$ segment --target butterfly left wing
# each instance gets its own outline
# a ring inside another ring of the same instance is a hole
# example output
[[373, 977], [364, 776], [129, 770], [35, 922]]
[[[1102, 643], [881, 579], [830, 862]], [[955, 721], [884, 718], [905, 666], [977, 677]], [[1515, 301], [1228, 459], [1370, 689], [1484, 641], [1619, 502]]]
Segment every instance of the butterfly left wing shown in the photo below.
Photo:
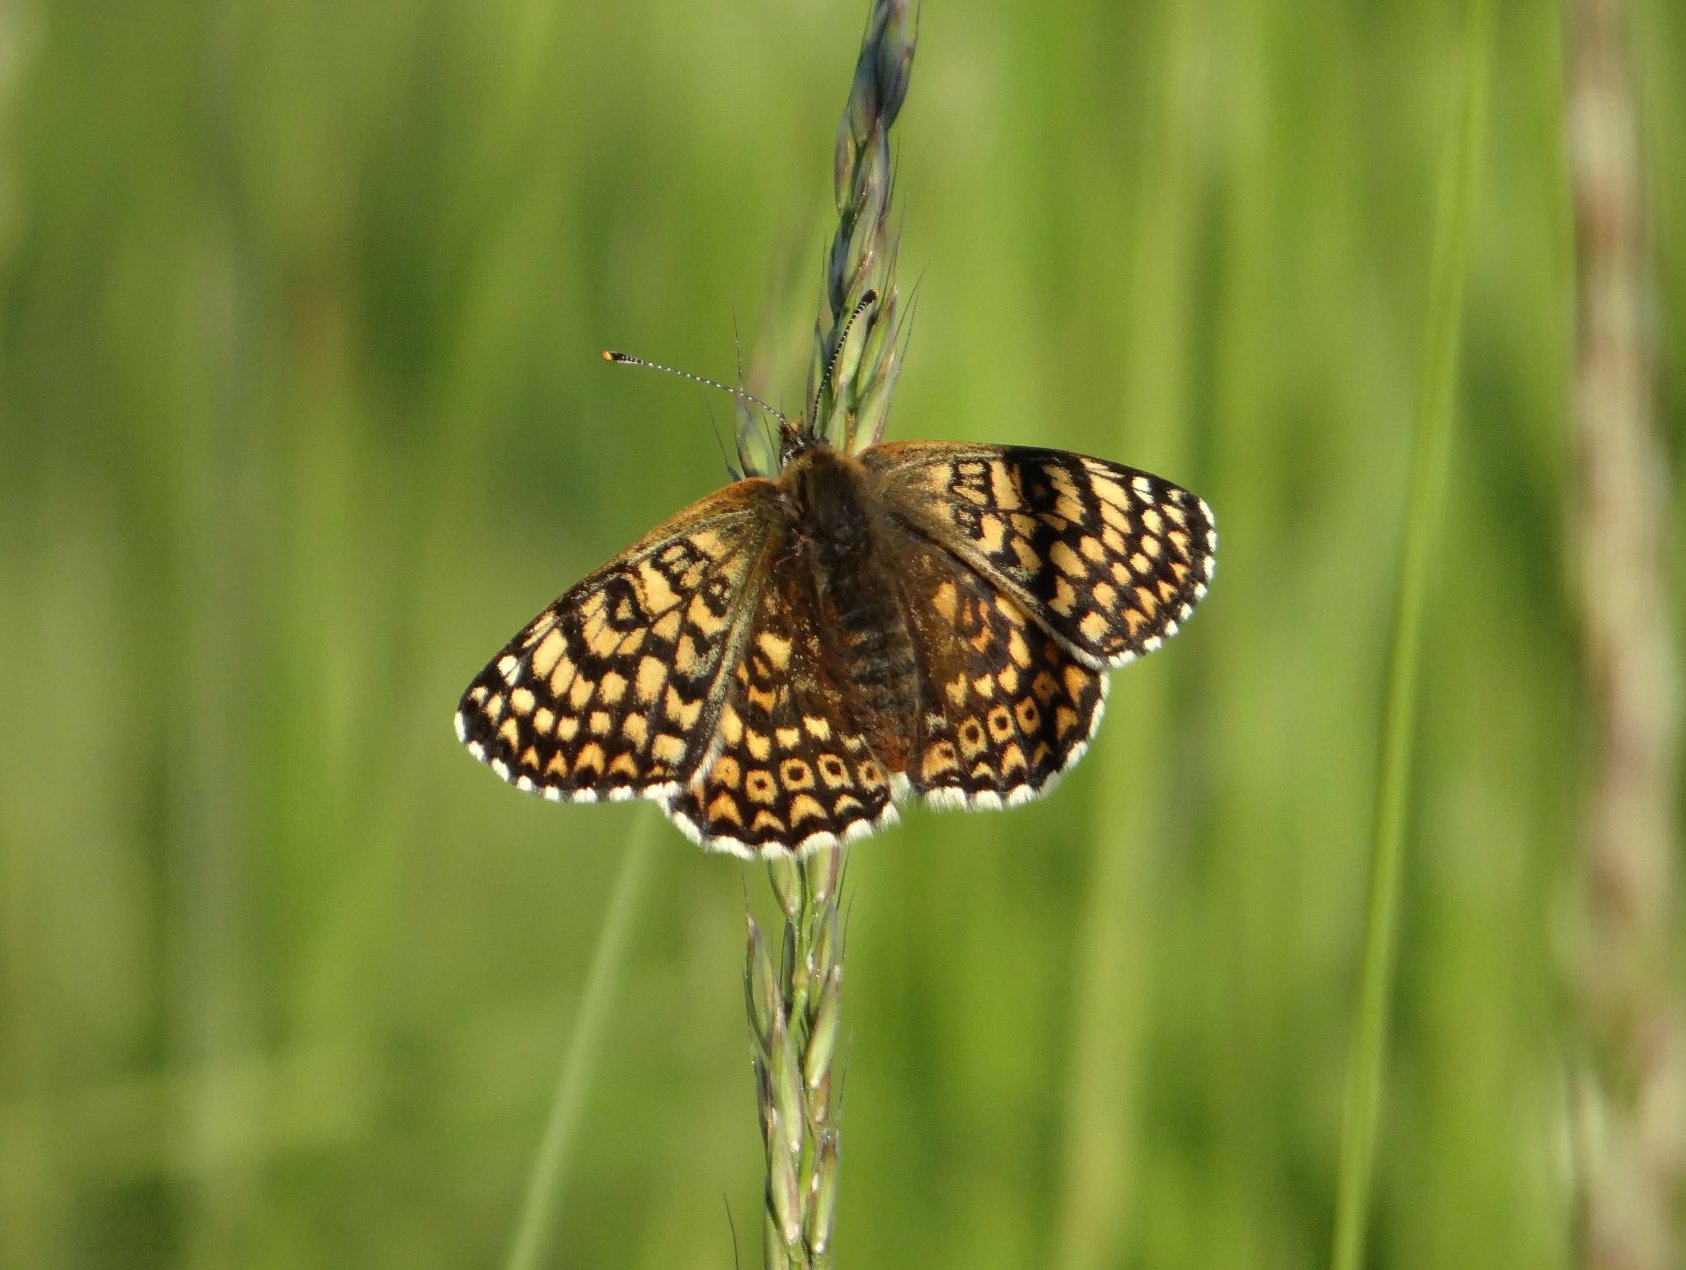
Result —
[[477, 676], [463, 695], [456, 717], [458, 740], [506, 781], [551, 799], [581, 801], [643, 796], [666, 800], [684, 783], [706, 752], [726, 687], [722, 669], [734, 665], [746, 614], [753, 612], [765, 554], [775, 543], [779, 518], [772, 483], [755, 478], [735, 482], [676, 515], [570, 589], [529, 623]]
[[804, 567], [777, 567], [758, 595], [735, 666], [728, 668], [711, 751], [693, 776], [667, 803], [668, 815], [698, 845], [746, 857], [799, 852], [856, 839], [895, 821], [889, 774], [870, 748], [857, 709], [851, 707], [845, 668], [827, 638], [836, 636], [818, 616], [823, 610], [811, 570]]
[[1120, 666], [1161, 646], [1204, 596], [1212, 574], [1216, 537], [1211, 511], [1199, 497], [1161, 478], [1108, 461], [1057, 450], [947, 442], [881, 442], [860, 454], [877, 493], [899, 524], [958, 559], [1008, 595], [1088, 666]]

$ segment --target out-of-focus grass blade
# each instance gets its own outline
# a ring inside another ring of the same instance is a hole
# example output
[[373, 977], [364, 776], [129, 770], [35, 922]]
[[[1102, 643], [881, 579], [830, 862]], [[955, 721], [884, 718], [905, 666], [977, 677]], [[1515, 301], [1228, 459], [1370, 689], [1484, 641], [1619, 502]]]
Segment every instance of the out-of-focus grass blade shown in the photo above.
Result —
[[1357, 1270], [1363, 1256], [1387, 1043], [1387, 1019], [1396, 955], [1396, 930], [1406, 802], [1410, 784], [1424, 595], [1447, 470], [1464, 291], [1484, 129], [1491, 21], [1489, 0], [1470, 0], [1465, 15], [1465, 60], [1460, 99], [1441, 174], [1426, 337], [1404, 544], [1390, 656], [1375, 816], [1375, 841], [1369, 885], [1360, 997], [1347, 1087], [1332, 1258], [1334, 1270]]

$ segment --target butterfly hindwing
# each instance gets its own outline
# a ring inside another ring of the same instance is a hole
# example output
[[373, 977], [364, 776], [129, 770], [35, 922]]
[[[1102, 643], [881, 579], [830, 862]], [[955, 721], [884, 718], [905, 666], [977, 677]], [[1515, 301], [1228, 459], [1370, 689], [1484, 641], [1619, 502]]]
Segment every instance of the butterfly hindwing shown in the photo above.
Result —
[[904, 551], [898, 582], [911, 626], [919, 681], [919, 710], [907, 774], [911, 789], [938, 807], [995, 808], [1021, 803], [1044, 793], [1084, 753], [1099, 721], [1106, 691], [1106, 672], [1083, 664], [1028, 613], [1018, 600], [932, 546], [910, 542]]
[[817, 614], [822, 610], [809, 569], [779, 568], [761, 589], [735, 665], [727, 670], [711, 755], [688, 785], [674, 794], [667, 810], [676, 823], [701, 845], [749, 857], [773, 851], [802, 850], [859, 837], [894, 820], [888, 774], [871, 752], [849, 705], [849, 684]]

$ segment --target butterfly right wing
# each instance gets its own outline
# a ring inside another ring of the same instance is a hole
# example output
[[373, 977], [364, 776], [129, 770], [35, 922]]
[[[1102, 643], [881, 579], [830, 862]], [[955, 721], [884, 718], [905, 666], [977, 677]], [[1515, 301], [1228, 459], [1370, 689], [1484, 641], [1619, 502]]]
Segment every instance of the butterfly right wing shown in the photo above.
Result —
[[1058, 450], [951, 442], [880, 442], [859, 457], [873, 477], [875, 489], [900, 524], [950, 554], [1007, 593], [1088, 666], [1117, 667], [1160, 647], [1205, 595], [1212, 575], [1216, 538], [1211, 511], [1200, 497], [1154, 475], [1104, 460]]
[[457, 735], [470, 752], [511, 784], [555, 800], [587, 801], [645, 796], [669, 801], [709, 749], [726, 684], [722, 670], [736, 665], [748, 615], [754, 612], [767, 552], [777, 546], [783, 521], [773, 483], [752, 477], [736, 482], [682, 511], [567, 591], [526, 626], [474, 679], [461, 699], [455, 720]]

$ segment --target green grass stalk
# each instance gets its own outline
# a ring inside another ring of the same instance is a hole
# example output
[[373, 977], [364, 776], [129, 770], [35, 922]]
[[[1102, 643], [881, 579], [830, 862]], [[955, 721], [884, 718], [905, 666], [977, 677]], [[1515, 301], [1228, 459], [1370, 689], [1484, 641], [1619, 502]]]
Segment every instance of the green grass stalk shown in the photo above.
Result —
[[1490, 53], [1490, 0], [1469, 0], [1464, 17], [1464, 62], [1453, 129], [1443, 161], [1438, 195], [1424, 356], [1402, 558], [1388, 671], [1360, 991], [1346, 1094], [1332, 1254], [1333, 1270], [1357, 1270], [1362, 1263], [1369, 1213], [1388, 1044], [1388, 1017], [1397, 956], [1397, 918], [1407, 802], [1411, 783], [1424, 598], [1448, 466], [1465, 285], [1484, 134]]
[[[786, 921], [777, 968], [756, 923], [750, 918], [744, 975], [766, 1171], [763, 1252], [767, 1270], [830, 1266], [839, 1169], [841, 1082], [833, 1079], [832, 1062], [841, 1028], [843, 957], [840, 906], [847, 846], [839, 845], [769, 861], [770, 881]], [[807, 394], [814, 413], [807, 426], [842, 450], [858, 450], [881, 437], [899, 369], [901, 344], [894, 242], [888, 227], [893, 198], [889, 131], [907, 94], [916, 44], [915, 21], [906, 0], [874, 0], [837, 135], [834, 176], [838, 224], [827, 255]], [[747, 417], [739, 433], [744, 469], [757, 469], [742, 439], [751, 432]]]
[[555, 1241], [557, 1204], [592, 1077], [610, 1004], [626, 967], [638, 900], [646, 891], [657, 817], [653, 814], [639, 816], [630, 833], [588, 970], [586, 984], [540, 1142], [531, 1169], [504, 1270], [535, 1270], [552, 1262], [551, 1249]]

